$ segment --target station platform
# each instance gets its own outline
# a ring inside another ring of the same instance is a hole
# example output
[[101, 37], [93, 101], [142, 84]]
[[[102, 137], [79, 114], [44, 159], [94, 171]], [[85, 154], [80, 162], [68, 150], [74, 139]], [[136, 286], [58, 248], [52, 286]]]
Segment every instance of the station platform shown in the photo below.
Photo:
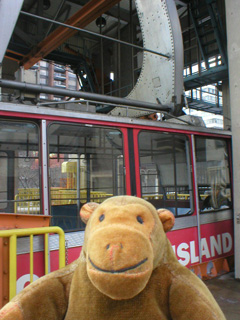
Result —
[[231, 272], [216, 278], [203, 281], [207, 286], [217, 301], [223, 312], [227, 320], [240, 320], [240, 280], [236, 280], [234, 277], [234, 273]]

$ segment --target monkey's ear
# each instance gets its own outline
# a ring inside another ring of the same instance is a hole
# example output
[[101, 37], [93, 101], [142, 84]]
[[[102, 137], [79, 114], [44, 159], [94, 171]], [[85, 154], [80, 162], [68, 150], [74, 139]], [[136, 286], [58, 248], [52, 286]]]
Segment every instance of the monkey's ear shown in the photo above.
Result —
[[165, 232], [166, 232], [170, 231], [173, 227], [175, 223], [175, 218], [172, 212], [166, 209], [157, 209], [158, 215], [161, 221]]
[[98, 203], [93, 202], [89, 202], [85, 204], [81, 207], [80, 212], [80, 217], [82, 221], [83, 221], [86, 225], [88, 221], [93, 212], [96, 210], [99, 205]]

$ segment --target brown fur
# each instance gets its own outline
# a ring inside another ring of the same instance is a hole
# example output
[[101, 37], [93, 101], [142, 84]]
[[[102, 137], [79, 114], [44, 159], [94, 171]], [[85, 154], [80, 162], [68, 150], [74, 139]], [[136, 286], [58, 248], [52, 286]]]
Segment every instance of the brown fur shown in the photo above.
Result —
[[166, 210], [157, 210], [150, 204], [142, 199], [126, 196], [110, 198], [100, 205], [86, 204], [82, 209], [81, 214], [87, 223], [84, 246], [79, 259], [63, 269], [52, 273], [38, 280], [26, 288], [0, 311], [0, 320], [60, 319], [71, 320], [136, 320], [146, 320], [153, 319], [166, 320], [224, 320], [225, 318], [216, 302], [204, 283], [190, 271], [179, 263], [165, 234], [173, 225], [174, 219], [171, 213]]

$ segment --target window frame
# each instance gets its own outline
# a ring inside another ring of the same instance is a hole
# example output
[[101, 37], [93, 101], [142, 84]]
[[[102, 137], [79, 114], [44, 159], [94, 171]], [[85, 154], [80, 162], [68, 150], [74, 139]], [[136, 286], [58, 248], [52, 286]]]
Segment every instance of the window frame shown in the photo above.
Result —
[[[49, 121], [47, 125], [47, 141], [48, 139], [47, 152], [48, 161], [49, 175], [48, 187], [49, 193], [48, 191], [49, 197], [48, 195], [49, 203], [49, 215], [52, 216], [52, 211], [51, 213], [52, 208], [51, 201], [51, 196], [50, 173], [50, 139], [48, 138], [50, 133], [50, 127], [53, 125], [70, 126], [86, 128], [87, 127], [91, 127], [95, 129], [99, 128], [100, 129], [113, 130], [118, 131], [121, 135], [122, 146], [123, 164], [123, 171], [124, 169], [123, 178], [123, 185], [122, 187], [124, 191], [124, 194], [129, 194], [129, 190], [128, 181], [129, 173], [126, 172], [126, 168], [128, 160], [126, 150], [127, 146], [125, 146], [125, 145], [127, 141], [125, 141], [127, 136], [127, 129], [123, 127], [119, 126], [115, 126], [106, 124], [98, 123], [90, 123], [81, 121], [77, 122], [64, 121], [52, 120], [54, 121]], [[77, 231], [82, 231], [86, 228], [85, 227], [84, 225], [77, 229], [67, 230], [66, 231], [66, 232]], [[81, 200], [80, 198], [76, 198], [76, 200]]]
[[[188, 211], [184, 214], [174, 214], [176, 218], [180, 218], [189, 216], [195, 214], [195, 193], [193, 170], [192, 171], [193, 166], [192, 145], [192, 135], [188, 133], [175, 131], [176, 130], [155, 130], [153, 128], [149, 129], [139, 129], [136, 134], [138, 146], [138, 161], [139, 167], [140, 189], [140, 196], [143, 197], [142, 188], [142, 182], [140, 170], [141, 169], [140, 152], [140, 134], [143, 132], [147, 132], [151, 133], [152, 132], [160, 134], [167, 134], [172, 136], [176, 135], [180, 136], [185, 137], [188, 142], [188, 148], [186, 148], [186, 162], [188, 159], [189, 163], [189, 166], [187, 171], [188, 173], [188, 184], [191, 183], [190, 185], [189, 194], [189, 211]], [[175, 211], [177, 208], [177, 202], [182, 200], [180, 200], [176, 199], [176, 191], [175, 194]], [[177, 178], [176, 171], [174, 173], [174, 180], [175, 182]], [[177, 164], [176, 159], [176, 155], [175, 158], [175, 167]], [[171, 154], [173, 154], [173, 147], [172, 150]], [[153, 204], [154, 206], [158, 207], [157, 205]]]
[[[195, 159], [196, 165], [196, 185], [198, 196], [198, 200], [199, 212], [201, 215], [205, 215], [219, 212], [220, 211], [228, 210], [232, 210], [233, 206], [233, 196], [232, 192], [233, 190], [232, 185], [232, 181], [231, 160], [231, 155], [229, 143], [228, 139], [224, 138], [225, 137], [214, 136], [196, 135], [195, 138], [195, 149], [196, 161]], [[225, 142], [225, 150], [227, 153], [228, 173], [229, 183], [228, 181], [230, 192], [230, 196], [231, 200], [228, 207], [220, 208], [222, 207], [216, 208], [214, 208], [210, 209], [210, 207], [204, 211], [201, 207], [200, 199], [199, 186], [198, 178], [197, 157], [197, 139], [213, 140], [220, 140]]]
[[[33, 198], [17, 201], [15, 196], [19, 194], [15, 192], [15, 184], [16, 184], [15, 180], [17, 176], [15, 175], [16, 171], [15, 166], [15, 159], [20, 158], [14, 156], [16, 155], [9, 156], [10, 153], [14, 153], [13, 150], [4, 151], [0, 151], [7, 153], [7, 168], [8, 166], [7, 175], [7, 198], [9, 198], [9, 194], [13, 193], [12, 194], [12, 199], [6, 199], [6, 201], [3, 200], [2, 203], [7, 203], [7, 205], [4, 209], [0, 209], [0, 212], [6, 212], [12, 214], [26, 214], [40, 215], [42, 210], [42, 195], [41, 189], [42, 191], [41, 170], [41, 145], [40, 140], [41, 142], [40, 133], [41, 131], [39, 122], [31, 119], [19, 119], [21, 120], [10, 118], [11, 119], [5, 118], [0, 118], [0, 122], [14, 123], [18, 123], [31, 124], [35, 126], [38, 140], [37, 146], [38, 146], [37, 153], [38, 151], [38, 157], [34, 158], [38, 160], [38, 181], [39, 197], [37, 198], [33, 194]], [[26, 209], [30, 210], [29, 212], [24, 212], [18, 211], [17, 207], [17, 203], [25, 202], [27, 201], [31, 205], [27, 205]], [[31, 212], [32, 201], [34, 203], [39, 202], [39, 212]], [[32, 188], [22, 188], [26, 190]], [[28, 157], [19, 157], [21, 158], [26, 158]]]

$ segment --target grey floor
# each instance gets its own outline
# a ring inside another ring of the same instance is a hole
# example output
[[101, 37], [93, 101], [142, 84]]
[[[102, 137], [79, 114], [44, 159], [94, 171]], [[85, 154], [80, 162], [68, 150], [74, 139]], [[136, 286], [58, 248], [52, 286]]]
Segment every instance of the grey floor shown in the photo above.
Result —
[[220, 306], [227, 320], [240, 320], [240, 280], [234, 279], [234, 273], [229, 273], [223, 276], [209, 280], [204, 281], [207, 286], [212, 293], [215, 298]]

